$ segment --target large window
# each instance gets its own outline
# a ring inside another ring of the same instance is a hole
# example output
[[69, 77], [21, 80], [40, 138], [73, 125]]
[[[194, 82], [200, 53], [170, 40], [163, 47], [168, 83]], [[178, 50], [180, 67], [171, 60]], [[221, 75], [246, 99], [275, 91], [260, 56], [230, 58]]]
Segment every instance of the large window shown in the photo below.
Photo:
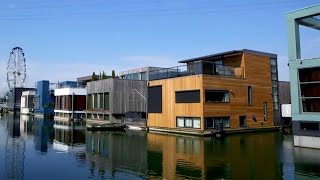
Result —
[[200, 103], [200, 90], [189, 90], [187, 91], [176, 91], [175, 93], [176, 99], [176, 103]]
[[141, 76], [140, 80], [147, 80], [146, 73], [147, 72], [141, 72], [140, 75]]
[[151, 113], [162, 113], [162, 86], [152, 86], [148, 87], [148, 112]]
[[104, 110], [109, 110], [109, 93], [105, 93], [104, 96]]
[[179, 127], [194, 128], [201, 128], [200, 123], [201, 125], [200, 120], [200, 118], [198, 117], [177, 117], [177, 122], [176, 126]]
[[132, 78], [134, 80], [139, 80], [139, 74], [137, 73], [133, 73]]
[[230, 127], [230, 117], [206, 117], [205, 120], [206, 124], [206, 128], [214, 128], [216, 123], [223, 123], [223, 127], [228, 128]]
[[229, 91], [225, 90], [205, 90], [205, 101], [208, 102], [230, 102]]
[[315, 68], [299, 69], [300, 91], [301, 95], [300, 95], [302, 110], [302, 112], [320, 112], [320, 75], [319, 77], [320, 72], [320, 68], [319, 67]]
[[103, 98], [103, 94], [101, 93], [99, 94], [98, 95], [98, 105], [99, 105], [98, 109], [103, 109], [103, 102], [104, 104]]

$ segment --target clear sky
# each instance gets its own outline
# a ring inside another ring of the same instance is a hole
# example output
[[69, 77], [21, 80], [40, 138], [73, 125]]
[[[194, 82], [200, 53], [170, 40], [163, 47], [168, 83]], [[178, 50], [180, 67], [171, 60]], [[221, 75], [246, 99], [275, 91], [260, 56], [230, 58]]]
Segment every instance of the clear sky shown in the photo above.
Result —
[[[0, 0], [0, 92], [6, 91], [6, 65], [8, 56], [12, 48], [16, 46], [23, 48], [27, 62], [27, 83], [29, 87], [39, 80], [49, 80], [53, 82], [68, 80], [75, 80], [80, 76], [91, 75], [93, 71], [97, 72], [104, 71], [110, 75], [112, 70], [120, 71], [143, 66], [162, 66], [166, 67], [177, 65], [177, 61], [189, 58], [236, 49], [250, 49], [278, 54], [279, 74], [280, 80], [289, 80], [287, 61], [287, 53], [286, 12], [319, 3], [319, 0], [248, 0], [244, 1], [226, 0], [221, 1], [213, 0], [86, 0]], [[306, 44], [314, 44], [306, 49], [306, 54], [312, 54], [320, 48], [320, 38], [316, 39], [312, 33], [305, 36]]]

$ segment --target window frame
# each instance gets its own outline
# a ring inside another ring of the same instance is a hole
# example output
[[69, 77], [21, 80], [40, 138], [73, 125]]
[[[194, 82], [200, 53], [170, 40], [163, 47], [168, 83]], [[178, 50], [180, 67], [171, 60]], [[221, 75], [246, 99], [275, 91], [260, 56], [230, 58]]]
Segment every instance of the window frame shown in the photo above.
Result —
[[[176, 126], [177, 128], [181, 128], [196, 129], [201, 129], [201, 117], [197, 117], [191, 116], [193, 117], [187, 116], [176, 116]], [[186, 126], [186, 119], [191, 119], [191, 126]], [[179, 118], [180, 120], [183, 119], [183, 126], [178, 126], [178, 122]], [[200, 122], [199, 127], [195, 127], [194, 124], [195, 124], [194, 121], [196, 120]]]

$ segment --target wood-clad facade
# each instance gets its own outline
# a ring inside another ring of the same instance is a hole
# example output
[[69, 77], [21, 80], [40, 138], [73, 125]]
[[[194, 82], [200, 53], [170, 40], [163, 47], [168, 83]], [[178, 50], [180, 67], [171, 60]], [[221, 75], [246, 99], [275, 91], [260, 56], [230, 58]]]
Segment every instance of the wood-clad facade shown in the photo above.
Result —
[[[110, 79], [88, 82], [87, 85], [87, 106], [86, 108], [87, 120], [106, 121], [118, 123], [123, 122], [125, 117], [128, 113], [135, 114], [146, 114], [146, 108], [147, 86], [147, 81], [137, 80], [114, 79]], [[144, 119], [144, 125], [145, 123], [145, 117]]]
[[[219, 122], [224, 124], [225, 129], [230, 129], [266, 127], [270, 127], [274, 126], [273, 121], [274, 111], [278, 110], [277, 98], [276, 93], [277, 84], [272, 83], [272, 71], [271, 65], [272, 61], [276, 61], [276, 55], [248, 50], [243, 50], [216, 56], [199, 58], [194, 61], [187, 62], [190, 75], [149, 81], [149, 87], [161, 87], [162, 97], [162, 112], [158, 113], [148, 112], [148, 125], [150, 128], [171, 129], [187, 131], [197, 131], [202, 132], [207, 129], [213, 129], [215, 123]], [[220, 72], [209, 74], [202, 71], [202, 73], [190, 73], [190, 68], [194, 62], [198, 62], [203, 60], [202, 69], [208, 69], [205, 62], [209, 61], [218, 62], [224, 66], [213, 65], [215, 70]], [[277, 81], [277, 73], [273, 79]], [[192, 97], [198, 95], [199, 99]], [[181, 92], [186, 94], [181, 96]], [[148, 96], [153, 96], [150, 92]], [[232, 72], [230, 77], [229, 71]], [[199, 96], [197, 92], [200, 92]]]

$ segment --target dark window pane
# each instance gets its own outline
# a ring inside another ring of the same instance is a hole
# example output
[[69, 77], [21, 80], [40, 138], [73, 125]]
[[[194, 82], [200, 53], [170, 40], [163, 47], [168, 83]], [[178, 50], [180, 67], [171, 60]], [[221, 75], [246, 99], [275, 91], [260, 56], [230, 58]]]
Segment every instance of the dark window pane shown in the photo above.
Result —
[[304, 130], [308, 130], [319, 131], [319, 123], [304, 122], [301, 122], [300, 124], [300, 128]]
[[251, 106], [252, 106], [252, 87], [250, 86], [248, 86], [248, 105]]
[[151, 113], [162, 113], [162, 86], [150, 86], [152, 87], [148, 87], [148, 112]]
[[227, 91], [218, 91], [210, 90], [206, 90], [205, 93], [205, 101], [208, 102], [229, 102], [229, 92]]
[[176, 103], [199, 103], [200, 101], [200, 90], [194, 90], [190, 91], [178, 91], [175, 93], [176, 97]]

